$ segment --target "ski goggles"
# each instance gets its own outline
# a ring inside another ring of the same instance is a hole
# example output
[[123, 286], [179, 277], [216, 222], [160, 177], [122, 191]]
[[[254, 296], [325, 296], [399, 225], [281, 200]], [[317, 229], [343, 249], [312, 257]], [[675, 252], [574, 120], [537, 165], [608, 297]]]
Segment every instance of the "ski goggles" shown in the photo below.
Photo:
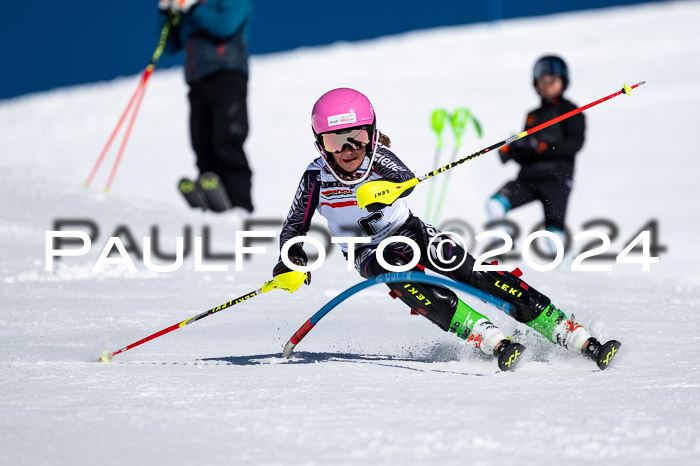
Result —
[[327, 153], [339, 153], [348, 148], [352, 150], [360, 149], [366, 146], [370, 143], [371, 139], [370, 133], [367, 128], [352, 128], [345, 130], [327, 133], [323, 133], [318, 136], [318, 141]]

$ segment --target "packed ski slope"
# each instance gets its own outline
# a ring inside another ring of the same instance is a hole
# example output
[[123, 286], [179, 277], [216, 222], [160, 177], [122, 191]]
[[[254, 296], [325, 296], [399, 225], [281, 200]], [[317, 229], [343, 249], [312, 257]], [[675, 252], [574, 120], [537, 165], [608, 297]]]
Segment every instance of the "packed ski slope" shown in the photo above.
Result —
[[[314, 100], [327, 89], [346, 85], [360, 89], [374, 101], [380, 128], [392, 137], [394, 149], [419, 175], [431, 169], [436, 140], [428, 124], [432, 109], [467, 106], [485, 126], [483, 141], [467, 131], [462, 156], [520, 131], [526, 110], [537, 105], [529, 76], [532, 62], [545, 53], [559, 53], [568, 60], [572, 75], [569, 98], [582, 105], [619, 90], [624, 82], [648, 81], [630, 97], [620, 96], [587, 112], [588, 138], [579, 160], [569, 222], [574, 235], [591, 219], [610, 219], [620, 230], [610, 249], [617, 254], [648, 221], [657, 220], [661, 263], [642, 273], [641, 266], [610, 262], [611, 272], [537, 272], [523, 266], [524, 278], [589, 326], [601, 340], [615, 337], [624, 343], [615, 367], [600, 373], [593, 364], [542, 341], [492, 307], [463, 296], [529, 348], [519, 371], [499, 374], [494, 363], [389, 298], [383, 286], [372, 287], [337, 307], [304, 339], [290, 361], [281, 357], [282, 347], [295, 330], [328, 300], [360, 280], [334, 248], [311, 282], [292, 295], [274, 290], [115, 357], [113, 364], [93, 363], [104, 349], [112, 351], [263, 285], [278, 257], [274, 240], [236, 272], [233, 258], [205, 263], [228, 266], [228, 272], [196, 272], [191, 253], [175, 273], [152, 272], [134, 254], [135, 272], [111, 265], [92, 271], [107, 238], [117, 231], [141, 250], [143, 236], [158, 237], [161, 251], [174, 252], [176, 236], [208, 236], [211, 253], [233, 254], [235, 220], [187, 211], [173, 188], [180, 176], [193, 174], [193, 157], [188, 145], [186, 88], [179, 69], [154, 74], [111, 195], [100, 194], [112, 161], [108, 158], [91, 190], [81, 186], [137, 82], [138, 76], [0, 102], [0, 198], [0, 465], [294, 464], [591, 464], [695, 464], [700, 454], [700, 322], [700, 273], [697, 268], [698, 195], [696, 154], [690, 141], [697, 125], [700, 36], [700, 2], [665, 3], [419, 32], [353, 44], [341, 44], [252, 58], [250, 94], [252, 132], [247, 147], [254, 170], [255, 219], [279, 221], [286, 215], [300, 175], [314, 155], [308, 116]], [[465, 219], [478, 233], [485, 222], [484, 201], [516, 171], [491, 153], [454, 170], [443, 220]], [[45, 272], [45, 235], [57, 219], [91, 221], [100, 229], [87, 256], [62, 258], [51, 272]], [[533, 205], [512, 216], [527, 232], [540, 220], [540, 209]], [[421, 183], [409, 200], [416, 214], [423, 214], [428, 188]], [[443, 163], [447, 163], [452, 139], [446, 130]]]

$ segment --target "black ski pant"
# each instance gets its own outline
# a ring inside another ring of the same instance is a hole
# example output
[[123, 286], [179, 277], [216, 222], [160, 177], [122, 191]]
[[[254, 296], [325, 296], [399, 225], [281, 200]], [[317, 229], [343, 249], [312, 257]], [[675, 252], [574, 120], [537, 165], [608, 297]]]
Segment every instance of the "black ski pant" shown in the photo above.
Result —
[[[456, 270], [448, 272], [441, 271], [438, 267], [447, 268], [450, 264], [444, 263], [437, 254], [436, 245], [448, 237], [432, 226], [424, 223], [418, 217], [412, 216], [392, 235], [410, 238], [418, 245], [420, 255], [417, 270], [429, 269], [457, 281], [468, 283], [474, 266], [474, 258], [456, 243], [452, 245], [442, 244], [442, 257], [446, 260], [454, 259], [457, 264], [462, 264]], [[426, 284], [410, 283], [386, 283], [392, 293], [412, 309], [423, 315], [443, 330], [448, 330], [459, 300], [455, 293], [444, 287]], [[356, 251], [355, 267], [365, 279], [387, 272], [378, 261], [376, 257], [376, 246], [367, 246]], [[385, 248], [383, 256], [387, 263], [395, 266], [409, 264], [415, 255], [413, 250], [407, 243], [395, 242]], [[415, 294], [428, 298], [425, 300], [415, 300]], [[437, 238], [431, 248], [430, 243], [433, 238]], [[431, 263], [429, 256], [433, 259]]]
[[[418, 217], [412, 216], [392, 235], [407, 237], [416, 242], [420, 251], [419, 268], [428, 269], [459, 282], [468, 284], [513, 304], [509, 313], [515, 320], [525, 323], [531, 322], [551, 303], [550, 299], [512, 273], [493, 271], [474, 271], [475, 259], [458, 244], [445, 242], [441, 245], [442, 251], [438, 254], [437, 246], [441, 240], [450, 238], [434, 227], [421, 221]], [[413, 284], [412, 287], [418, 289], [436, 305], [432, 312], [428, 310], [426, 317], [443, 329], [447, 330], [456, 308], [456, 295], [451, 290], [438, 286], [423, 284]], [[376, 246], [367, 246], [356, 251], [355, 264], [356, 269], [365, 279], [387, 272], [378, 262], [376, 256]], [[408, 264], [414, 257], [413, 248], [402, 242], [395, 242], [386, 247], [383, 254], [386, 261], [394, 265]], [[407, 295], [402, 301], [416, 309], [410, 299]], [[395, 290], [394, 284], [387, 284], [391, 290]], [[457, 265], [461, 264], [453, 270], [444, 271]]]
[[[443, 243], [442, 257], [448, 261], [454, 260], [455, 264], [461, 264], [461, 266], [448, 272], [440, 270], [436, 265], [444, 269], [450, 268], [454, 263], [441, 261], [435, 247], [441, 240], [450, 238], [434, 227], [421, 221], [418, 217], [412, 216], [392, 235], [407, 237], [416, 242], [420, 251], [420, 258], [418, 265], [459, 282], [469, 283], [475, 261], [473, 257], [457, 244]], [[356, 251], [355, 266], [357, 271], [366, 279], [386, 272], [377, 261], [376, 254], [376, 246], [369, 246]], [[405, 243], [399, 242], [392, 244], [385, 248], [384, 253], [385, 260], [390, 263], [401, 263], [401, 258], [405, 264], [409, 262], [414, 258], [413, 249]], [[428, 249], [431, 242], [436, 236], [432, 248]], [[390, 260], [394, 257], [400, 260]]]
[[191, 108], [190, 119], [191, 142], [197, 158], [197, 166], [200, 173], [213, 172], [220, 177], [231, 201], [232, 206], [238, 206], [252, 212], [251, 183], [252, 174], [243, 147], [249, 131], [247, 105], [247, 76], [239, 72], [226, 70], [215, 73], [190, 86], [189, 99]]
[[561, 176], [551, 180], [521, 177], [504, 185], [496, 194], [507, 198], [510, 202], [510, 210], [537, 200], [543, 205], [545, 229], [551, 229], [564, 230], [569, 196], [574, 182], [570, 178]]

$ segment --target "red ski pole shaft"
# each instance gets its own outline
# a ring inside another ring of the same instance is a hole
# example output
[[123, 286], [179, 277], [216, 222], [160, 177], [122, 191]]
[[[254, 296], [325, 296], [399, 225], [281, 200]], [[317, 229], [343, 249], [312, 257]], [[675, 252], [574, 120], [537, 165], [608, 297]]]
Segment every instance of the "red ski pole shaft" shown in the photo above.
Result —
[[109, 192], [121, 160], [128, 141], [145, 93], [148, 78], [149, 78], [153, 70], [153, 65], [149, 65], [145, 72], [140, 86], [138, 90], [140, 90], [136, 103], [124, 136], [111, 171], [105, 188], [105, 192]]
[[617, 92], [590, 103], [586, 105], [573, 110], [553, 119], [531, 128], [525, 131], [525, 135], [529, 135], [559, 122], [584, 111], [587, 109], [613, 98], [624, 93], [629, 95], [631, 90], [644, 84], [645, 80], [632, 86], [625, 85], [621, 90]]
[[632, 86], [624, 85], [621, 90], [595, 101], [566, 113], [501, 141], [477, 152], [426, 174], [418, 178], [419, 182], [427, 179], [472, 159], [491, 151], [499, 148], [516, 140], [532, 134], [561, 121], [571, 117], [599, 104], [622, 94], [630, 95], [630, 91], [642, 85], [646, 82], [642, 81]]
[[128, 126], [126, 134], [120, 148], [117, 160], [113, 166], [111, 174], [105, 190], [108, 191], [111, 185], [125, 147], [134, 121], [145, 91], [146, 84], [164, 50], [171, 27], [176, 26], [179, 22], [181, 16], [177, 15], [169, 18], [162, 28], [158, 44], [152, 56], [149, 64], [143, 74], [136, 88], [119, 120], [85, 182], [85, 186], [89, 187], [95, 175], [102, 163], [105, 157], [125, 119], [135, 101], [137, 102], [135, 109]]
[[228, 302], [222, 304], [202, 313], [159, 331], [114, 352], [103, 351], [101, 358], [96, 361], [110, 362], [112, 357], [116, 355], [178, 329], [208, 316], [212, 314], [228, 308], [266, 292], [276, 289], [284, 290], [292, 293], [298, 289], [308, 279], [308, 273], [304, 272], [288, 271], [290, 272], [281, 273], [273, 277], [273, 279], [267, 282], [260, 288]]
[[254, 291], [204, 312], [159, 331], [126, 346], [112, 353], [103, 352], [102, 357], [96, 362], [110, 362], [113, 357], [119, 354], [159, 337], [192, 323], [197, 321], [222, 310], [226, 309], [263, 293], [263, 289], [261, 288]]
[[136, 89], [132, 95], [116, 126], [112, 132], [99, 157], [98, 158], [85, 182], [85, 186], [89, 187], [97, 171], [101, 165], [119, 130], [137, 97], [141, 92], [145, 79], [145, 72], [142, 76]]
[[622, 94], [630, 95], [630, 91], [646, 83], [643, 81], [630, 87], [625, 84], [621, 90], [605, 97], [573, 110], [527, 130], [505, 139], [470, 155], [418, 177], [399, 183], [392, 182], [387, 180], [380, 180], [368, 182], [360, 186], [356, 193], [357, 205], [363, 209], [374, 204], [390, 204], [400, 197], [403, 192], [414, 187], [421, 182], [447, 171], [465, 162], [492, 151], [521, 138], [527, 136], [575, 115], [585, 110]]

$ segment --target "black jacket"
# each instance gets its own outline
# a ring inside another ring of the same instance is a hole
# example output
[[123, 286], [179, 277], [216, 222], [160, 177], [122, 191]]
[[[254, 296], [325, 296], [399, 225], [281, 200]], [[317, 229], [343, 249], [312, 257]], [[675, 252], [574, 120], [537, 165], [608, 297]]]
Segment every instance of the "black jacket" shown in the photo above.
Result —
[[[573, 178], [576, 154], [580, 151], [584, 143], [585, 119], [584, 114], [580, 113], [548, 127], [534, 134], [513, 142], [506, 150], [502, 150], [502, 156], [504, 160], [513, 159], [522, 166], [518, 179], [548, 179]], [[528, 113], [525, 126], [526, 130], [571, 111], [577, 108], [575, 104], [562, 97], [552, 102], [543, 102], [540, 107]]]

